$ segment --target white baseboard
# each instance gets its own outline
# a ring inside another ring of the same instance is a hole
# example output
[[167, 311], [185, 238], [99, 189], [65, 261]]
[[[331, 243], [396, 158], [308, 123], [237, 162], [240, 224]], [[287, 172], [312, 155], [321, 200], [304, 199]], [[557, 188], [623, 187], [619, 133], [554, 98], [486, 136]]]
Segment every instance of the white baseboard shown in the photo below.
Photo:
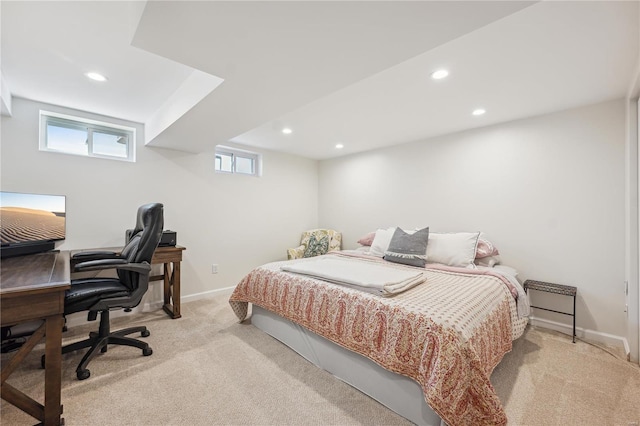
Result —
[[[138, 312], [147, 312], [161, 309], [164, 303], [163, 300], [156, 300], [152, 301], [147, 301], [142, 305], [132, 309], [132, 312], [128, 313], [121, 309], [115, 310], [110, 312], [110, 318], [112, 319]], [[191, 301], [203, 299], [220, 295], [227, 293], [230, 295], [236, 286], [217, 289], [181, 297], [181, 303]], [[73, 327], [85, 324], [87, 323], [87, 312], [81, 312], [70, 315], [67, 315], [66, 322], [67, 327]], [[98, 322], [96, 322], [96, 328], [98, 328]]]
[[[615, 347], [623, 348], [628, 359], [630, 355], [630, 348], [626, 338], [602, 332], [576, 327], [576, 336], [581, 339], [592, 341]], [[530, 324], [536, 326], [549, 329], [567, 334], [571, 336], [573, 330], [571, 325], [556, 322], [545, 319], [530, 316], [529, 319]]]
[[[203, 299], [220, 295], [225, 294], [231, 294], [235, 288], [235, 286], [220, 289], [216, 289], [191, 295], [181, 297], [181, 303]], [[156, 301], [151, 301], [145, 303], [142, 309], [143, 312], [159, 309], [163, 306], [163, 300], [158, 300]]]
[[224, 288], [211, 290], [183, 297], [181, 301], [191, 301], [198, 300], [210, 297], [226, 294], [230, 295], [237, 286], [228, 287]]

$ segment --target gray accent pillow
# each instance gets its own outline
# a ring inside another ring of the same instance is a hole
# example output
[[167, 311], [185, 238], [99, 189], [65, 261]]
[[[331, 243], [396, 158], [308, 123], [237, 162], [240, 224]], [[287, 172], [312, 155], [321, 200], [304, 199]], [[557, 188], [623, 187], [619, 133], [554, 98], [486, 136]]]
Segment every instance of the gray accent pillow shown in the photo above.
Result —
[[420, 267], [424, 267], [426, 263], [426, 255], [429, 232], [429, 228], [427, 227], [412, 234], [408, 234], [400, 228], [396, 228], [384, 257], [387, 261]]

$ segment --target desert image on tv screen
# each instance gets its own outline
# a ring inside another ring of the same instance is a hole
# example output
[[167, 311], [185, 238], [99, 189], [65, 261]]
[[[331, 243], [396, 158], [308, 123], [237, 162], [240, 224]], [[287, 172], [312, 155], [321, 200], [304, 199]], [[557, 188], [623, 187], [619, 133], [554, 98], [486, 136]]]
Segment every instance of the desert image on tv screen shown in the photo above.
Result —
[[2, 192], [0, 196], [0, 241], [1, 245], [48, 240], [60, 240], [65, 238], [65, 196], [31, 194], [25, 194]]

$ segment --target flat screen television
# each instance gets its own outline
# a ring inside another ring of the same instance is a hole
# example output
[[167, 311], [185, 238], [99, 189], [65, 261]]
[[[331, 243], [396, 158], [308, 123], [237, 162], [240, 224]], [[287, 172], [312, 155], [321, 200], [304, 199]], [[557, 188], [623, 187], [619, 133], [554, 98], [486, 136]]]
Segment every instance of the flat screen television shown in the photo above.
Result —
[[43, 252], [55, 249], [55, 241], [65, 240], [66, 224], [66, 198], [62, 195], [54, 195], [7, 192], [2, 191], [0, 195], [0, 250], [2, 258]]

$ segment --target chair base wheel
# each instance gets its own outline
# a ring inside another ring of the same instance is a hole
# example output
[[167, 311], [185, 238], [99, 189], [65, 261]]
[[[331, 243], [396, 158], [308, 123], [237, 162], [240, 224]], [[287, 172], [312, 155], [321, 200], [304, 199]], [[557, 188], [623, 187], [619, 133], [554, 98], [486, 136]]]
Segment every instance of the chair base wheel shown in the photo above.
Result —
[[143, 348], [142, 354], [143, 352], [143, 356], [148, 356], [152, 355], [153, 352], [151, 348], [145, 348], [144, 350]]
[[150, 331], [148, 330], [144, 330], [146, 331], [141, 332], [141, 337], [148, 337], [150, 335]]
[[77, 373], [77, 379], [80, 380], [84, 380], [90, 377], [90, 371], [87, 369], [83, 370], [79, 370], [75, 373]]

